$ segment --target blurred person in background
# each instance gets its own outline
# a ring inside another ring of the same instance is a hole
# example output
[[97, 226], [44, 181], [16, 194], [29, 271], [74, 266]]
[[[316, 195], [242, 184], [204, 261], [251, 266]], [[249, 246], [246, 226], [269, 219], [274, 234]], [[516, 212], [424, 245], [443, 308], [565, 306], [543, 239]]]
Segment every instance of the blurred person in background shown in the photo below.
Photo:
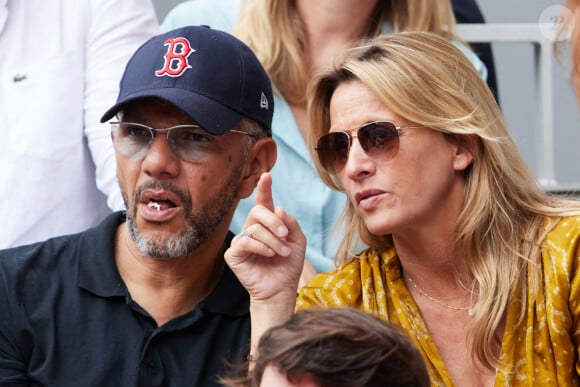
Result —
[[0, 145], [0, 194], [4, 199], [0, 207], [0, 212], [6, 221], [0, 232], [0, 249], [43, 240], [49, 237], [76, 232], [95, 225], [114, 209], [123, 209], [123, 202], [117, 182], [114, 153], [108, 126], [98, 122], [102, 112], [116, 100], [121, 76], [127, 61], [136, 48], [159, 30], [156, 15], [151, 0], [0, 0], [0, 126], [4, 135]]
[[579, 109], [580, 111], [580, 6], [580, 0], [568, 0], [564, 2], [565, 10], [559, 15], [561, 22], [558, 28], [558, 34], [554, 44], [554, 48], [558, 57], [562, 57], [563, 53], [561, 49], [562, 41], [569, 43], [570, 50], [572, 71], [571, 70], [570, 79], [574, 87]]
[[[499, 93], [492, 46], [490, 43], [472, 43], [470, 46], [486, 66], [487, 70], [487, 83], [499, 105]], [[485, 19], [479, 6], [475, 0], [451, 0], [453, 10], [457, 23], [474, 24], [485, 23]]]

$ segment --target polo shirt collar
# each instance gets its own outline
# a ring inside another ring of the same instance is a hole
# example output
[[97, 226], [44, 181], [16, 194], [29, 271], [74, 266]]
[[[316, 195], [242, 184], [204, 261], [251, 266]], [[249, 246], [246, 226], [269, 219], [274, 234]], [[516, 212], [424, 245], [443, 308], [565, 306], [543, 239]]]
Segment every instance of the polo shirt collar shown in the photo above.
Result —
[[100, 297], [112, 297], [116, 296], [125, 297], [127, 294], [127, 289], [118, 271], [115, 261], [115, 237], [118, 226], [126, 220], [126, 216], [124, 211], [119, 211], [108, 216], [97, 226], [83, 233], [78, 254], [78, 286]]

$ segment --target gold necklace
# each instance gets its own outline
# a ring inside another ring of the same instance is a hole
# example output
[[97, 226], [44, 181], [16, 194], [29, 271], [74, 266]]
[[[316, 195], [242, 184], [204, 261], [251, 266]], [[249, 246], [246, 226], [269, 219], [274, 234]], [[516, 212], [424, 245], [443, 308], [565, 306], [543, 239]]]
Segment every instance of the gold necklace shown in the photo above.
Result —
[[452, 310], [461, 311], [467, 311], [467, 312], [469, 316], [473, 316], [474, 314], [474, 310], [473, 312], [472, 306], [466, 307], [458, 307], [450, 305], [431, 296], [418, 287], [414, 281], [407, 275], [406, 277], [414, 288], [422, 295], [428, 299], [444, 307]]

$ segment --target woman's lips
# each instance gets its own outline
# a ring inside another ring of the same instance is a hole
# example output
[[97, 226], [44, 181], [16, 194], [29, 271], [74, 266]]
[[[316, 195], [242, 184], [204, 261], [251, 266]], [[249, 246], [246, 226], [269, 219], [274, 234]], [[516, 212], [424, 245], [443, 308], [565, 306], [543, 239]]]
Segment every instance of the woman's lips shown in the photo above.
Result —
[[379, 201], [388, 193], [381, 190], [372, 189], [368, 190], [360, 191], [355, 194], [355, 199], [360, 209], [368, 211], [374, 209]]

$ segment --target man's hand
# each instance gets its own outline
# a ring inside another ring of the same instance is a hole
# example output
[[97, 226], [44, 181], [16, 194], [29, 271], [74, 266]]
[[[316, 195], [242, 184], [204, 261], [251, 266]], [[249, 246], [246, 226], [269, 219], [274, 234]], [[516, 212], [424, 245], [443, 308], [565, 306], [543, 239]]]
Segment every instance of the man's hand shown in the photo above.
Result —
[[272, 181], [269, 173], [264, 173], [258, 181], [254, 208], [250, 211], [242, 232], [235, 237], [225, 255], [226, 261], [248, 292], [252, 303], [269, 304], [286, 303], [289, 297], [295, 298], [304, 262], [306, 239], [295, 219], [281, 208], [275, 208], [272, 197], [271, 187]]

